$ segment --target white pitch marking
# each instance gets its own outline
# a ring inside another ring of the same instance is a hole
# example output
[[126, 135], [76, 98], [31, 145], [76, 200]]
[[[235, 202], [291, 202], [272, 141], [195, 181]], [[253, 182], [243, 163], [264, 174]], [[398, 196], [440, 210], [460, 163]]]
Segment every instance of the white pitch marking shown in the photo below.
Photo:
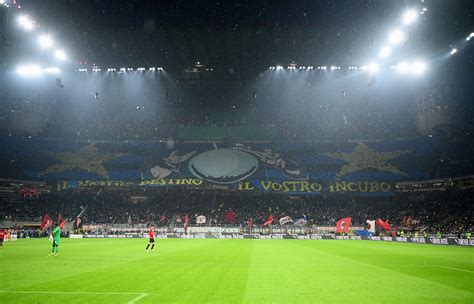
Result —
[[463, 269], [456, 268], [444, 266], [440, 266], [438, 267], [449, 269], [460, 271], [471, 273], [474, 273], [474, 271]]
[[139, 295], [131, 300], [132, 301], [127, 302], [127, 304], [133, 304], [140, 300], [141, 299], [149, 295], [148, 293], [130, 292], [79, 292], [72, 291], [68, 292], [64, 291], [16, 291], [0, 290], [0, 293], [10, 293], [31, 294], [81, 294], [102, 295]]
[[148, 293], [143, 293], [141, 294], [130, 301], [129, 300], [128, 304], [133, 304], [137, 302], [141, 299], [149, 295]]

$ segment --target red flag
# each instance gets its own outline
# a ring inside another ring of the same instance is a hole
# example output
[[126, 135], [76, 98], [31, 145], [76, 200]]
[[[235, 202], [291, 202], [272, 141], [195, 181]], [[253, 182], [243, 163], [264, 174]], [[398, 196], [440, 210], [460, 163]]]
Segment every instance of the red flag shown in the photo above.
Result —
[[44, 230], [52, 226], [53, 222], [48, 213], [45, 213], [45, 214], [41, 223], [40, 228], [42, 230]]
[[60, 213], [58, 219], [60, 229], [63, 229], [64, 225], [66, 224], [67, 220], [63, 219]]
[[345, 217], [347, 218], [343, 218], [336, 222], [336, 233], [342, 232], [347, 233], [351, 224], [351, 217]]
[[391, 229], [391, 225], [390, 225], [388, 220], [384, 221], [383, 220], [379, 218], [376, 223], [383, 229], [385, 230], [389, 230]]
[[164, 213], [161, 217], [160, 221], [163, 225], [166, 221], [166, 217]]
[[236, 217], [236, 213], [232, 210], [230, 209], [226, 211], [224, 216], [226, 221], [226, 222], [230, 223], [234, 221]]
[[189, 218], [188, 213], [186, 213], [185, 218], [184, 229], [186, 234], [188, 226], [189, 222]]
[[273, 220], [273, 216], [270, 214], [269, 219], [268, 217], [267, 221], [262, 225], [265, 226], [272, 224]]

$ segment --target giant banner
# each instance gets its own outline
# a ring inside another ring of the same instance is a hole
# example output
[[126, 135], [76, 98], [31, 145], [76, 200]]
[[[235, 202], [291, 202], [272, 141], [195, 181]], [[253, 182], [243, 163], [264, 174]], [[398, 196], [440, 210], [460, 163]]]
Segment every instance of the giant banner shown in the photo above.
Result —
[[156, 142], [65, 142], [57, 140], [35, 140], [3, 139], [0, 146], [1, 154], [1, 177], [46, 181], [53, 184], [55, 189], [60, 191], [72, 188], [96, 187], [209, 187], [242, 191], [258, 191], [291, 194], [348, 193], [367, 195], [388, 195], [393, 192], [395, 182], [430, 178], [429, 173], [423, 171], [432, 163], [430, 142], [423, 139], [363, 142], [259, 143], [252, 144], [234, 143], [197, 143], [167, 144]]

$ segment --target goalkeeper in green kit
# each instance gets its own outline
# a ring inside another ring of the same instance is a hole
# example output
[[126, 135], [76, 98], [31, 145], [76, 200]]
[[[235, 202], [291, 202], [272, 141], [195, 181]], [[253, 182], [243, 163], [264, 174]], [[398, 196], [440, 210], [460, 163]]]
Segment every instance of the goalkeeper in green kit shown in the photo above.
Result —
[[58, 254], [58, 248], [60, 241], [60, 234], [61, 232], [60, 227], [56, 222], [55, 227], [50, 237], [51, 238], [52, 236], [52, 251], [50, 255], [53, 256], [57, 256]]

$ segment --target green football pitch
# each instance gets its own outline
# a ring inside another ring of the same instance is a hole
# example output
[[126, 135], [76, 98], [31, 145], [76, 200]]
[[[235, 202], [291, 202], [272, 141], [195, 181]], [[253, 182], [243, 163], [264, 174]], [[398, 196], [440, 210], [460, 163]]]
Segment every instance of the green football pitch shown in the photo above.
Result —
[[0, 303], [253, 303], [474, 303], [474, 248], [365, 241], [303, 240], [159, 239], [155, 252], [145, 253], [146, 239], [62, 239], [58, 257], [49, 257], [50, 243], [47, 239], [30, 239], [7, 243], [0, 250]]

